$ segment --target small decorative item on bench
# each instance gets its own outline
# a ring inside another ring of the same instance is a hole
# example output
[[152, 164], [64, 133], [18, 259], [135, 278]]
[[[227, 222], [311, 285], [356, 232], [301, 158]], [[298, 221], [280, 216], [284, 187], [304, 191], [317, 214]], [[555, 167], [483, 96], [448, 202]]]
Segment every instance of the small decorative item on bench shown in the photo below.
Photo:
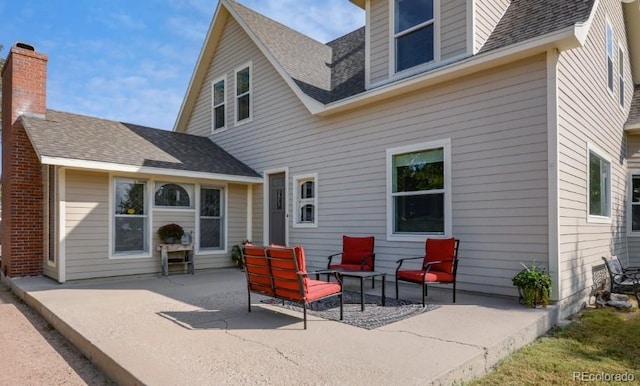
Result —
[[552, 283], [550, 275], [543, 268], [537, 267], [534, 263], [529, 267], [524, 264], [523, 263], [524, 269], [514, 276], [512, 280], [514, 285], [518, 287], [520, 303], [528, 306], [534, 308], [541, 304], [545, 309], [550, 299], [550, 295]]
[[167, 224], [162, 226], [158, 229], [157, 233], [160, 239], [163, 243], [168, 244], [173, 244], [177, 242], [180, 243], [181, 239], [184, 234], [184, 229], [180, 225], [173, 223]]

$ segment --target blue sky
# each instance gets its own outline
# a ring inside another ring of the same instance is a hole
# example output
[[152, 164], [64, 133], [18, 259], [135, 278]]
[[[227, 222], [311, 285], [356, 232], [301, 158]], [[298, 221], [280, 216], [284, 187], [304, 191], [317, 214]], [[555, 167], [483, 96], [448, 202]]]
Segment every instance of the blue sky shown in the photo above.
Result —
[[[217, 5], [217, 0], [147, 0], [141, 1], [119, 0], [92, 1], [80, 0], [0, 0], [0, 14], [5, 15], [0, 26], [0, 42], [5, 48], [0, 54], [5, 58], [9, 48], [18, 40], [35, 46], [36, 51], [49, 55], [48, 72], [48, 108], [144, 125], [164, 129], [172, 129], [207, 31]], [[364, 12], [346, 0], [238, 0], [243, 4], [265, 15], [283, 23], [322, 42], [328, 41], [364, 25]]]

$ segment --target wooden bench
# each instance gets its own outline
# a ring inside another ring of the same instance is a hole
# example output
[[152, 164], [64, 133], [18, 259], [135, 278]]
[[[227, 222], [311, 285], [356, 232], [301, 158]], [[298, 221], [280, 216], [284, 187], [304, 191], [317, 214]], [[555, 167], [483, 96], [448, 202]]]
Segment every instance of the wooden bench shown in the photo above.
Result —
[[307, 305], [311, 302], [332, 296], [339, 296], [340, 302], [340, 320], [343, 320], [343, 298], [342, 283], [338, 274], [335, 274], [336, 282], [330, 282], [312, 279], [308, 276], [316, 272], [306, 272], [304, 252], [303, 247], [287, 247], [246, 245], [241, 249], [247, 282], [248, 298], [248, 311], [251, 312], [251, 293], [256, 293], [279, 299], [301, 304], [303, 311], [304, 329], [307, 329]]

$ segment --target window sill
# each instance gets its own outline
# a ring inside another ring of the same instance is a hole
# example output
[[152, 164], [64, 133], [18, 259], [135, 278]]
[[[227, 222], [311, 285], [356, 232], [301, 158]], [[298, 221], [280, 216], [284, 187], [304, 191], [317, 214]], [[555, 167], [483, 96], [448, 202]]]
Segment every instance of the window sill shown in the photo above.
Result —
[[610, 224], [612, 221], [611, 217], [598, 216], [594, 216], [590, 215], [587, 218], [587, 223], [604, 224]]
[[426, 238], [442, 239], [452, 237], [444, 234], [430, 234], [410, 235], [388, 234], [387, 237], [387, 241], [413, 242], [425, 242]]
[[212, 250], [202, 249], [198, 249], [200, 250], [196, 250], [195, 254], [196, 256], [215, 255], [223, 255], [228, 254], [228, 251], [226, 250], [218, 250], [210, 249]]
[[214, 135], [222, 133], [228, 130], [228, 128], [227, 126], [211, 130], [211, 135]]
[[135, 259], [150, 258], [153, 256], [147, 251], [144, 252], [135, 254], [128, 254], [124, 253], [111, 255], [109, 256], [109, 260], [120, 260]]
[[292, 224], [293, 228], [318, 228], [318, 225], [315, 223], [311, 224], [310, 222], [309, 224], [303, 223], [297, 223]]
[[241, 126], [248, 123], [252, 122], [252, 117], [248, 117], [250, 118], [242, 119], [244, 120], [234, 122], [234, 126], [236, 127]]

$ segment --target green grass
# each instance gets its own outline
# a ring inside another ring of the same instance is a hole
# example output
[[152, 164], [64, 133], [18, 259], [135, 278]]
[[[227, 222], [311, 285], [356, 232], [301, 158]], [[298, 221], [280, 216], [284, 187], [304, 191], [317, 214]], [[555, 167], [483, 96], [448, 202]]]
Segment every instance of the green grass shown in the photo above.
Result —
[[632, 382], [583, 382], [590, 384], [624, 385], [640, 384], [640, 315], [638, 311], [630, 313], [621, 312], [610, 309], [595, 309], [585, 311], [574, 318], [573, 323], [561, 328], [556, 328], [548, 335], [516, 352], [499, 364], [494, 372], [480, 379], [473, 381], [468, 385], [540, 385], [553, 384], [558, 385], [583, 383], [574, 380], [574, 372], [596, 374], [629, 374], [636, 380]]

